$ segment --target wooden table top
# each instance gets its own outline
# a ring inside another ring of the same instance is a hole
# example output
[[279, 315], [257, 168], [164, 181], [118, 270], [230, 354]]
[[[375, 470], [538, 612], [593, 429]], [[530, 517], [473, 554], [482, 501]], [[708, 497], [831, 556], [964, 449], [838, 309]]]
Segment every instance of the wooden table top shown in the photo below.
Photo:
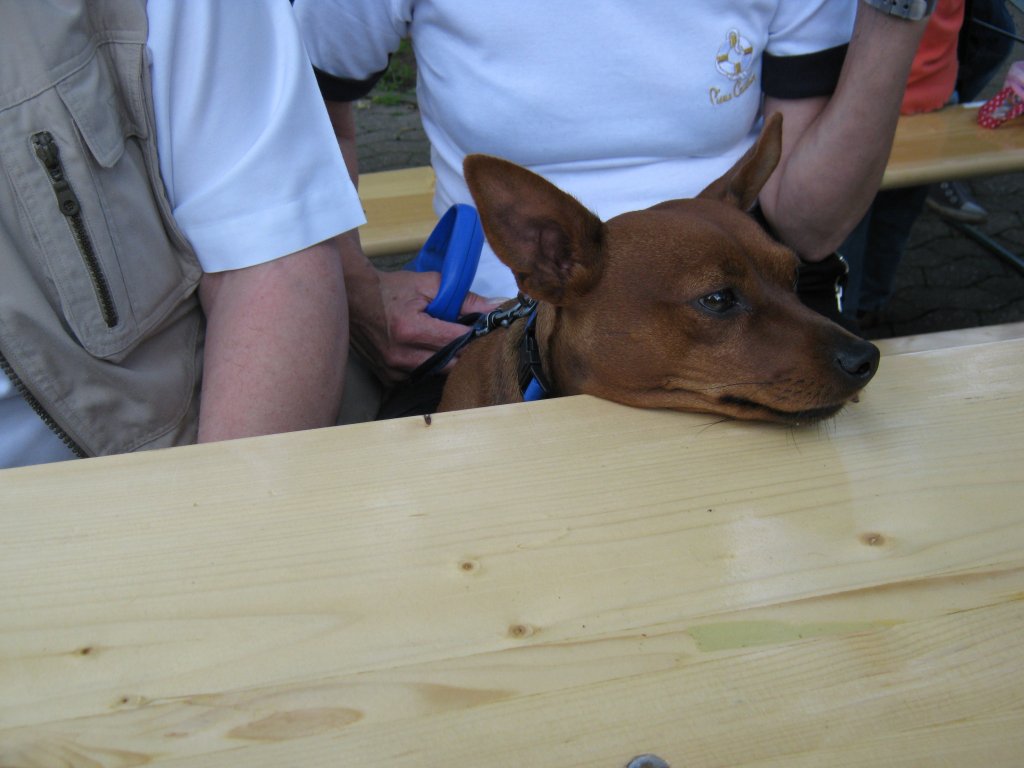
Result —
[[588, 766], [616, 768], [638, 753], [657, 753], [675, 768], [714, 766], [1021, 766], [1024, 753], [1024, 339], [1011, 339], [888, 356], [860, 401], [826, 424], [800, 429], [730, 422], [699, 415], [635, 410], [581, 397], [379, 423], [0, 472], [0, 766]]

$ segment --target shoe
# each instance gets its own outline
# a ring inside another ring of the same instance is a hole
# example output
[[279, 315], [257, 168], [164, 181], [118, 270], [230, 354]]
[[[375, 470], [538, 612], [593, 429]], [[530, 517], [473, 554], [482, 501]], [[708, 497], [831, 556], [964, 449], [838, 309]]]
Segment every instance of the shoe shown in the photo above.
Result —
[[943, 217], [969, 224], [982, 224], [988, 219], [988, 213], [973, 197], [965, 183], [957, 181], [946, 181], [931, 185], [926, 201], [929, 207]]

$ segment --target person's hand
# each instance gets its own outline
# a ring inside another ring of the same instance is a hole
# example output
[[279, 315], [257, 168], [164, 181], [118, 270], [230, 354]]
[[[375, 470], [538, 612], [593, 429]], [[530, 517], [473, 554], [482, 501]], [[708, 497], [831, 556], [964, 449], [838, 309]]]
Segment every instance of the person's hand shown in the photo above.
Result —
[[[393, 384], [401, 380], [438, 350], [467, 332], [467, 326], [436, 319], [425, 313], [425, 308], [436, 295], [440, 284], [440, 274], [435, 272], [420, 273], [404, 271], [382, 272], [371, 268], [370, 272], [363, 272], [356, 284], [348, 280], [351, 342], [369, 363], [384, 384]], [[462, 306], [460, 315], [478, 312], [489, 312], [501, 304], [505, 299], [487, 299], [469, 292]]]

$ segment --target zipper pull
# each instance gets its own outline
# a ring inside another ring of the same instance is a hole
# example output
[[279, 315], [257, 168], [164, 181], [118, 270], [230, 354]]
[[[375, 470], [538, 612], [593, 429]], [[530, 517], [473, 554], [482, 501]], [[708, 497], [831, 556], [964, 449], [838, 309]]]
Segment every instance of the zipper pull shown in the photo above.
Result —
[[80, 205], [77, 197], [65, 177], [65, 173], [60, 158], [59, 148], [48, 130], [34, 134], [31, 138], [36, 154], [46, 169], [58, 201], [58, 207], [62, 214], [68, 217], [79, 215]]

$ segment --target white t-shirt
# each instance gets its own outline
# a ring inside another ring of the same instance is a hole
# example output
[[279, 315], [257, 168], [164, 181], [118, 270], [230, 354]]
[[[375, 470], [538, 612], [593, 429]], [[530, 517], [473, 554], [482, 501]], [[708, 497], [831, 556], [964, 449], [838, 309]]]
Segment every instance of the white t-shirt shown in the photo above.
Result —
[[[212, 272], [251, 266], [284, 256], [361, 225], [365, 221], [357, 194], [349, 179], [288, 3], [277, 0], [247, 1], [243, 11], [234, 3], [147, 0], [156, 130], [162, 175], [177, 222], [191, 242], [205, 271]], [[0, 374], [0, 468], [73, 458], [71, 453], [13, 389], [9, 380]]]
[[[403, 37], [411, 36], [418, 67], [417, 96], [437, 178], [435, 208], [439, 216], [452, 204], [473, 202], [462, 178], [461, 160], [471, 151], [497, 155], [530, 168], [572, 194], [603, 219], [673, 198], [692, 197], [729, 168], [752, 143], [759, 127], [764, 57], [801, 57], [845, 44], [850, 39], [856, 8], [855, 0], [643, 0], [599, 0], [570, 4], [539, 0], [468, 2], [461, 0], [295, 0], [296, 17], [314, 65], [332, 76], [361, 81], [380, 71]], [[473, 290], [486, 296], [514, 296], [516, 288], [510, 272], [485, 248]]]

